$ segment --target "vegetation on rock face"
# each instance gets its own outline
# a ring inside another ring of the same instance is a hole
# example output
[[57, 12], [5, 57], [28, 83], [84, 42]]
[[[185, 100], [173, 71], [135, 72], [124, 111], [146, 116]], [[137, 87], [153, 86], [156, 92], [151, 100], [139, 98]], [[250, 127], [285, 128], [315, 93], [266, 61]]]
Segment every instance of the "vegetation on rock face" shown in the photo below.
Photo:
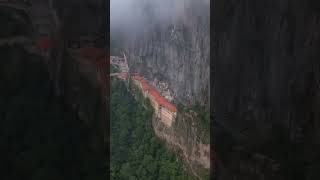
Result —
[[188, 113], [194, 113], [196, 119], [195, 121], [200, 133], [199, 133], [201, 141], [205, 144], [209, 144], [210, 142], [210, 112], [209, 112], [203, 107], [198, 104], [195, 105], [191, 107], [185, 107], [182, 105], [180, 105], [180, 109], [184, 109], [182, 110]]
[[190, 177], [186, 171], [179, 157], [176, 156], [174, 152], [170, 152], [165, 145], [154, 133], [151, 122], [152, 116], [152, 109], [146, 109], [139, 103], [128, 93], [124, 84], [114, 78], [111, 83], [111, 141], [111, 167], [110, 172], [111, 179], [160, 179], [194, 179]]
[[204, 180], [209, 180], [210, 178], [210, 171], [207, 169], [202, 168], [198, 170], [199, 174], [200, 177]]
[[200, 135], [200, 137], [203, 142], [203, 143], [208, 144], [210, 143], [210, 112], [206, 111], [205, 108], [198, 105], [197, 105], [193, 108], [196, 113], [197, 113], [197, 117], [199, 118], [198, 123], [199, 128], [201, 132]]

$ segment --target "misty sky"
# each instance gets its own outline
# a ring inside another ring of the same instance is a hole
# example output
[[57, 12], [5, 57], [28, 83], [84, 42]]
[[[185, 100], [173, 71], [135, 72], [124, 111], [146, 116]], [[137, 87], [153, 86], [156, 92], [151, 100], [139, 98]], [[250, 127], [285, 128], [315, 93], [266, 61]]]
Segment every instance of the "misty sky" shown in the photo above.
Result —
[[[128, 32], [132, 34], [138, 33], [142, 33], [148, 29], [152, 24], [157, 23], [165, 24], [173, 20], [183, 14], [183, 12], [190, 4], [190, 2], [197, 3], [202, 2], [200, 1], [209, 3], [209, 0], [110, 0], [110, 17], [111, 33], [119, 31], [120, 28], [122, 32], [123, 31]], [[205, 7], [209, 8], [209, 4]], [[191, 5], [192, 8], [194, 5]]]
[[164, 21], [162, 22], [167, 22], [178, 16], [186, 3], [191, 0], [110, 0], [110, 19], [111, 29], [116, 29], [121, 28], [129, 29], [133, 31], [138, 31], [142, 28], [146, 28], [150, 23], [150, 18], [152, 15], [152, 22], [159, 22]]

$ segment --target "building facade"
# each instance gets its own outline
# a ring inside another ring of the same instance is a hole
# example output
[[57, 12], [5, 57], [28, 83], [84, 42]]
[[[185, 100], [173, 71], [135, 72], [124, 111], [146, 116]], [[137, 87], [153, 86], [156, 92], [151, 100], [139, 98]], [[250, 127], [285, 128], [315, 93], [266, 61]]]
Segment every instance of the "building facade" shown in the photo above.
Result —
[[144, 97], [149, 99], [152, 107], [153, 107], [156, 117], [160, 119], [167, 127], [171, 127], [172, 123], [175, 119], [177, 114], [177, 110], [175, 106], [169, 102], [163, 97], [161, 95], [156, 88], [155, 88], [149, 84], [148, 83], [143, 77], [136, 75], [133, 76], [133, 81], [136, 86], [141, 90]]

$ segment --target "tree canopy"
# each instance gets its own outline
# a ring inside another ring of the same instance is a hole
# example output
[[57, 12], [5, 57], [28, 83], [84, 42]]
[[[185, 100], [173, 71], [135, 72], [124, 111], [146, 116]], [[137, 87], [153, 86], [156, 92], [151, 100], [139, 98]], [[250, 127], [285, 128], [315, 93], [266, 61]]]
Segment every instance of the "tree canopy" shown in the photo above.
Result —
[[133, 180], [138, 179], [145, 180], [155, 179], [164, 180], [173, 179], [177, 180], [194, 179], [188, 173], [181, 160], [175, 153], [168, 150], [165, 145], [154, 133], [151, 122], [152, 118], [152, 110], [144, 107], [139, 103], [128, 93], [124, 84], [114, 78], [111, 83], [111, 129], [111, 167], [110, 172], [111, 179], [126, 179]]

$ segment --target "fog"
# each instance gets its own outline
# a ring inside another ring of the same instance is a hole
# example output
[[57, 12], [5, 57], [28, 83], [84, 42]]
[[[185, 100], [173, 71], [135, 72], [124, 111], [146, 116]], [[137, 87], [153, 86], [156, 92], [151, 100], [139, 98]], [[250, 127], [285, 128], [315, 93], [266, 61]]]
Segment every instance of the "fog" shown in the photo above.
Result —
[[[210, 0], [110, 0], [110, 31], [112, 39], [117, 39], [120, 41], [140, 38], [139, 35], [142, 35], [151, 30], [154, 30], [155, 25], [160, 25], [160, 27], [166, 28], [170, 24], [174, 24], [176, 20], [182, 17], [182, 16], [188, 21], [189, 18], [185, 16], [187, 9], [191, 10], [191, 16], [195, 17], [201, 15], [209, 16]], [[121, 38], [122, 40], [118, 39]]]
[[159, 23], [163, 23], [163, 24], [171, 22], [176, 18], [183, 14], [184, 9], [189, 6], [191, 1], [198, 2], [202, 0], [110, 0], [110, 17], [111, 33], [113, 33], [121, 31], [132, 34], [142, 33], [150, 28], [154, 24]]

